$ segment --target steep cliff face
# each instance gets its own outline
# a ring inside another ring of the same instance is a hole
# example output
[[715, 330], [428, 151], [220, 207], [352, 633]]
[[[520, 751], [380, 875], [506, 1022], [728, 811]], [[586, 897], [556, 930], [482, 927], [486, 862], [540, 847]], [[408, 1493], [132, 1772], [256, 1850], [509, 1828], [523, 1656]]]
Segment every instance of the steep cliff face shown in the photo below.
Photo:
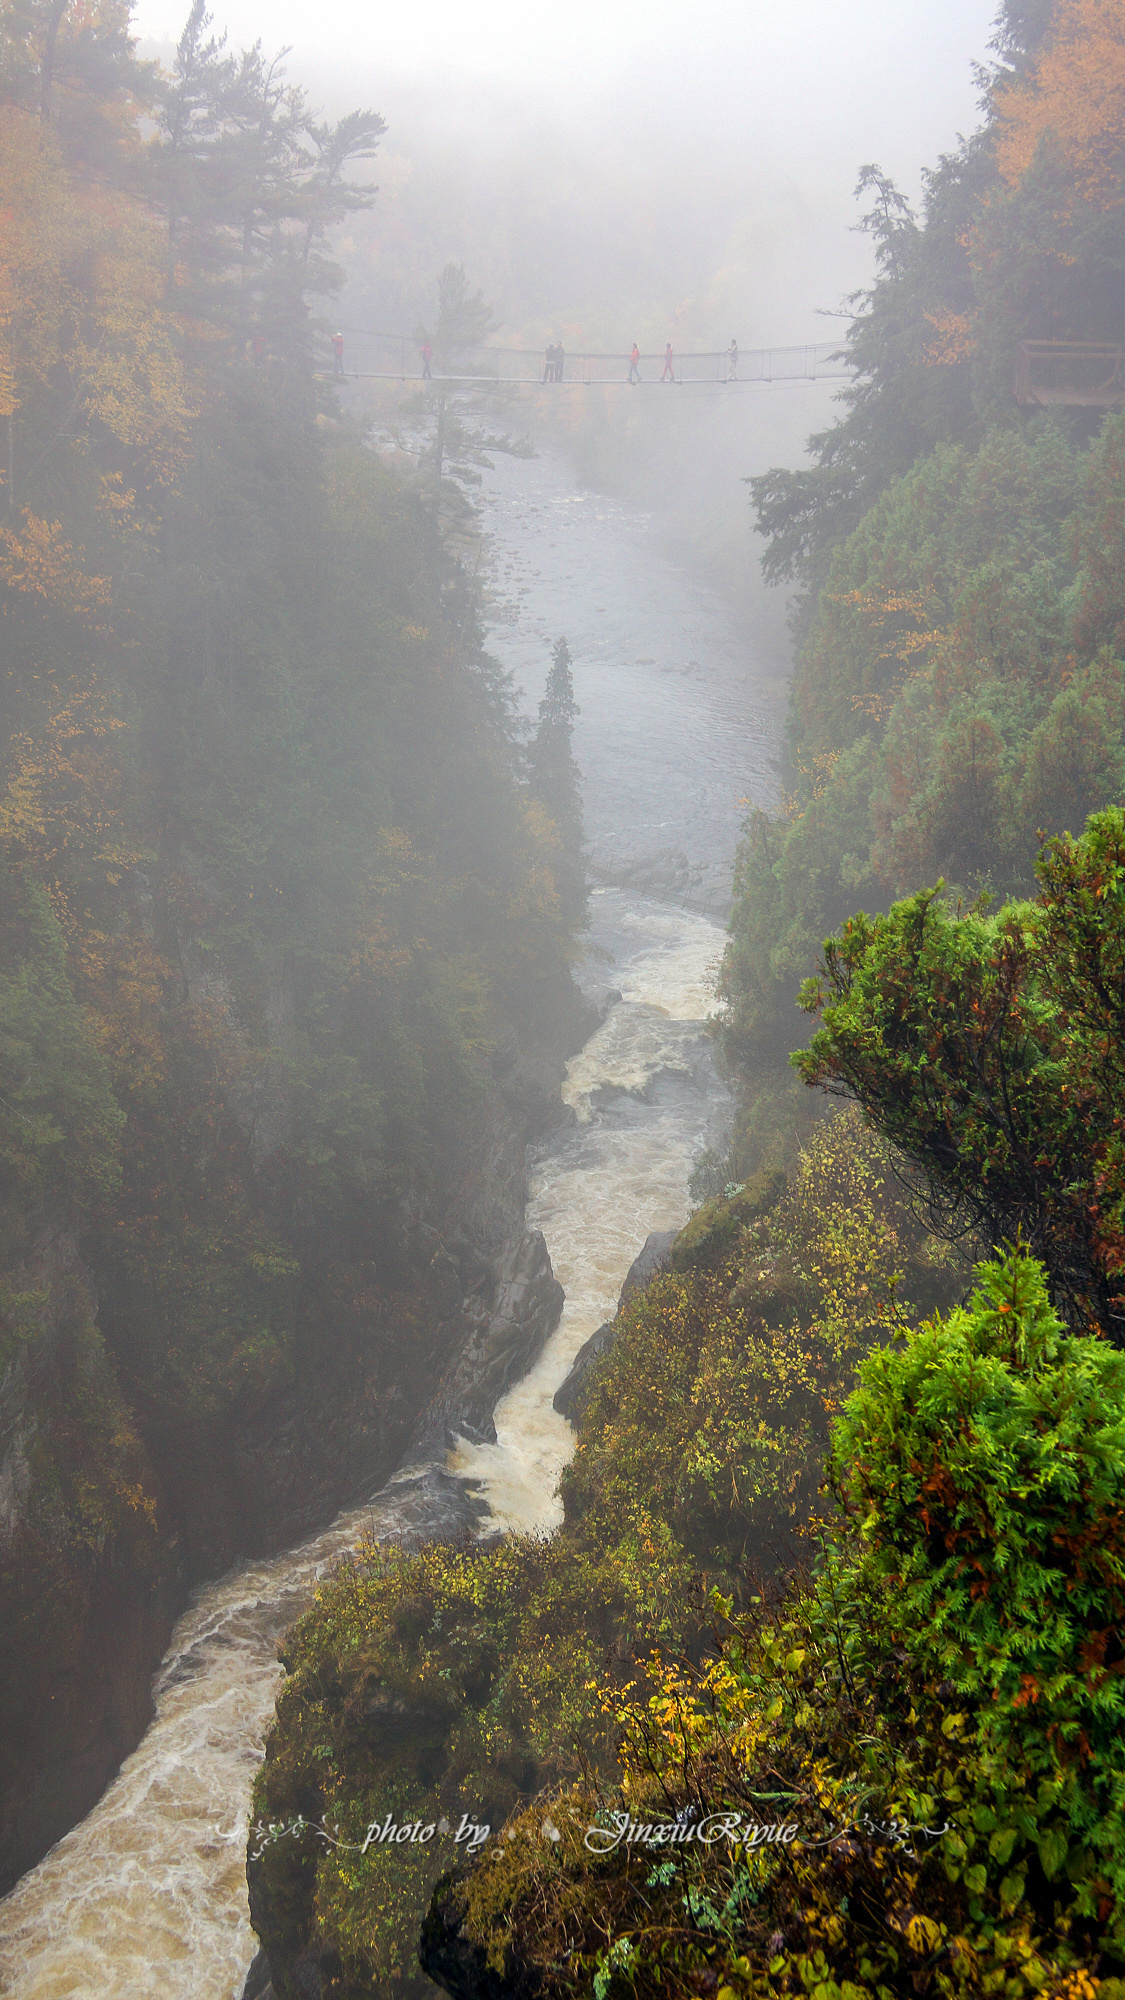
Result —
[[6, 1888], [93, 1803], [148, 1721], [150, 1677], [182, 1597], [183, 1573], [170, 1518], [147, 1452], [130, 1418], [94, 1320], [93, 1282], [79, 1258], [74, 1215], [44, 1207], [22, 1217], [4, 1212], [4, 1367], [0, 1381], [0, 1682], [6, 1690], [0, 1725], [0, 1891]]
[[[463, 1123], [441, 1187], [368, 1208], [362, 1227], [302, 1245], [302, 1303], [285, 1372], [208, 1415], [174, 1414], [131, 1376], [132, 1346], [116, 1339], [112, 1297], [99, 1306], [92, 1271], [80, 1255], [76, 1214], [62, 1207], [7, 1211], [3, 1219], [3, 1373], [0, 1377], [0, 1682], [10, 1693], [0, 1731], [0, 1888], [8, 1885], [92, 1805], [150, 1719], [150, 1679], [190, 1585], [244, 1555], [265, 1553], [295, 1542], [381, 1483], [407, 1456], [420, 1463], [442, 1457], [449, 1431], [487, 1432], [497, 1396], [528, 1365], [557, 1320], [563, 1299], [541, 1237], [524, 1231], [526, 1143], [564, 1115], [558, 1091], [564, 1061], [589, 1026], [576, 993], [553, 1037], [530, 1052], [509, 1051]], [[465, 1507], [459, 1488], [449, 1509], [452, 1533], [464, 1533]]]
[[170, 1421], [159, 1407], [141, 1419], [168, 1496], [187, 1572], [194, 1579], [214, 1573], [241, 1555], [263, 1553], [295, 1541], [381, 1482], [403, 1462], [424, 1464], [442, 1458], [452, 1434], [489, 1435], [494, 1405], [508, 1384], [528, 1368], [561, 1313], [563, 1297], [541, 1235], [524, 1229], [526, 1146], [565, 1115], [559, 1091], [564, 1063], [589, 1025], [576, 997], [566, 1023], [550, 1041], [511, 1059], [464, 1122], [440, 1188], [370, 1207], [337, 1233], [299, 1244], [301, 1291], [288, 1367], [263, 1395], [248, 1391], [227, 1408], [200, 1422]]

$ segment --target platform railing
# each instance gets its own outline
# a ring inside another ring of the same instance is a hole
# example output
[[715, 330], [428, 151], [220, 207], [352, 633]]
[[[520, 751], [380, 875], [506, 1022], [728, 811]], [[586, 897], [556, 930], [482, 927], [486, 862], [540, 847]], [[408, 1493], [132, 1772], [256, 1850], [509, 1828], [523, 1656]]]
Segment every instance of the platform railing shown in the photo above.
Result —
[[1125, 346], [1111, 343], [1022, 340], [1018, 344], [1014, 386], [1015, 400], [1024, 407], [1077, 407], [1110, 408], [1125, 403]]

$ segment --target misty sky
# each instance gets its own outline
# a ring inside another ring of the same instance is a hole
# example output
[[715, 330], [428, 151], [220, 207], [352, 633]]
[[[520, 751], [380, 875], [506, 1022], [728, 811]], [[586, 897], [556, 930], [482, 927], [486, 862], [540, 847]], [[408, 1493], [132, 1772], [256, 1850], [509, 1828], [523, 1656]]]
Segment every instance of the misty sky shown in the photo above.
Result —
[[[844, 141], [865, 159], [873, 148], [908, 159], [926, 156], [974, 121], [975, 96], [970, 63], [986, 58], [993, 0], [735, 0], [571, 0], [565, 6], [534, 4], [534, 0], [444, 0], [376, 8], [355, 0], [269, 0], [214, 0], [215, 21], [236, 42], [291, 43], [297, 72], [347, 65], [356, 88], [456, 72], [557, 106], [632, 94], [639, 117], [649, 96], [662, 105], [681, 90], [692, 103], [710, 103], [713, 114], [765, 132], [793, 158]], [[142, 0], [135, 14], [136, 32], [160, 41], [176, 41], [187, 9], [173, 0]], [[672, 120], [667, 143], [680, 148], [685, 135]]]
[[[835, 339], [845, 322], [825, 317], [872, 277], [871, 241], [854, 231], [857, 169], [875, 160], [915, 199], [924, 168], [980, 123], [974, 65], [986, 62], [996, 0], [631, 0], [569, 0], [569, 5], [457, 0], [377, 8], [351, 0], [211, 0], [215, 24], [236, 48], [261, 38], [269, 52], [290, 44], [289, 74], [329, 116], [372, 105], [389, 124], [374, 170], [380, 191], [374, 208], [350, 222], [336, 246], [348, 283], [332, 311], [343, 327], [407, 332], [434, 319], [437, 274], [447, 261], [463, 262], [494, 307], [502, 341], [534, 348], [561, 336], [569, 352], [644, 350], [724, 349], [733, 335], [745, 349]], [[832, 419], [832, 389], [816, 385], [781, 389], [699, 416], [676, 461], [661, 460], [669, 493], [693, 480], [699, 507], [745, 523], [744, 473], [800, 458], [808, 432]], [[168, 61], [187, 12], [187, 0], [139, 0], [133, 30]]]
[[[508, 338], [536, 343], [554, 328], [580, 343], [661, 342], [668, 331], [685, 344], [773, 344], [829, 338], [838, 328], [819, 316], [870, 277], [870, 245], [852, 232], [858, 166], [874, 159], [916, 196], [922, 167], [979, 122], [973, 64], [986, 61], [995, 0], [609, 0], [571, 0], [564, 6], [502, 0], [449, 0], [377, 9], [354, 0], [212, 0], [215, 23], [236, 47], [261, 37], [269, 51], [290, 44], [289, 74], [330, 114], [364, 103], [382, 111], [389, 127], [376, 169], [381, 191], [376, 213], [342, 248], [350, 279], [346, 312], [357, 325], [410, 327], [427, 314], [435, 273], [447, 259], [464, 262], [496, 301]], [[185, 0], [139, 0], [134, 32], [170, 52], [187, 10]]]
[[[892, 125], [914, 115], [964, 118], [972, 104], [968, 61], [984, 57], [993, 7], [975, 0], [788, 0], [788, 5], [760, 0], [609, 0], [572, 0], [563, 8], [532, 5], [525, 0], [430, 0], [432, 4], [376, 8], [350, 0], [331, 6], [308, 0], [219, 0], [212, 13], [237, 42], [265, 38], [292, 44], [299, 63], [311, 58], [343, 59], [370, 73], [422, 72], [439, 65], [548, 92], [614, 84], [639, 64], [664, 69], [713, 69], [718, 83], [735, 67], [748, 94], [747, 110], [773, 119], [787, 83], [809, 96], [809, 112], [839, 126], [891, 93], [882, 109]], [[177, 38], [186, 10], [166, 0], [142, 0], [135, 17], [138, 33], [165, 40]]]

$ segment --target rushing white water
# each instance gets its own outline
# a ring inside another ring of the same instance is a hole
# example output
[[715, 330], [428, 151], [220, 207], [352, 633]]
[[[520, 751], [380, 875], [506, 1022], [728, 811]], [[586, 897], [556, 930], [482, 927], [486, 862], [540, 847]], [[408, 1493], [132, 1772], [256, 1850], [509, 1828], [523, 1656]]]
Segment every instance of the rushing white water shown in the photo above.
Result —
[[[0, 1904], [0, 1994], [29, 2000], [234, 2000], [254, 1951], [243, 1878], [249, 1792], [279, 1680], [275, 1646], [327, 1568], [370, 1527], [382, 1538], [418, 1536], [449, 1494], [437, 1471], [396, 1481], [300, 1549], [238, 1568], [203, 1589], [177, 1626], [155, 1687], [156, 1719], [100, 1802]], [[753, 685], [741, 638], [720, 599], [669, 565], [653, 544], [650, 526], [609, 503], [576, 494], [561, 461], [502, 463], [484, 495], [498, 603], [494, 650], [516, 670], [534, 707], [549, 658], [547, 640], [568, 634], [582, 714], [578, 741], [594, 862], [606, 872], [627, 852], [635, 885], [664, 848], [684, 851], [696, 903], [723, 902], [744, 796], [767, 800], [777, 707]], [[576, 1116], [531, 1161], [529, 1226], [542, 1228], [568, 1298], [562, 1320], [535, 1367], [496, 1409], [497, 1444], [453, 1452], [448, 1471], [478, 1479], [498, 1522], [547, 1528], [560, 1518], [555, 1486], [574, 1436], [551, 1402], [580, 1344], [613, 1310], [623, 1277], [648, 1232], [683, 1220], [690, 1159], [721, 1125], [725, 1104], [703, 1032], [723, 933], [701, 910], [648, 900], [633, 887], [595, 890], [587, 978], [621, 992], [598, 1032], [570, 1065], [564, 1093]]]
[[686, 1168], [721, 1116], [723, 1094], [715, 1080], [701, 1026], [713, 1000], [713, 978], [723, 938], [714, 923], [692, 912], [630, 901], [621, 891], [603, 890], [594, 897], [594, 936], [613, 936], [617, 947], [610, 972], [623, 997], [570, 1066], [563, 1094], [579, 1122], [553, 1139], [531, 1175], [528, 1225], [542, 1229], [567, 1297], [562, 1319], [532, 1370], [504, 1396], [495, 1413], [496, 1445], [463, 1445], [451, 1456], [450, 1469], [476, 1477], [497, 1521], [516, 1530], [554, 1527], [562, 1519], [556, 1481], [574, 1443], [572, 1427], [553, 1409], [553, 1397], [583, 1342], [613, 1313], [623, 1278], [649, 1231], [678, 1226], [687, 1216]]

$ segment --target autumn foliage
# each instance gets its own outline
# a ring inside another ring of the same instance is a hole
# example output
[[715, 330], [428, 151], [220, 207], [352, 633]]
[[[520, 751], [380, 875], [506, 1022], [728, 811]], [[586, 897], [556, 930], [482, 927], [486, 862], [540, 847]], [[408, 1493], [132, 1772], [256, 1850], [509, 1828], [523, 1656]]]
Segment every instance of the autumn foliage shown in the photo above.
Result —
[[1056, 146], [1080, 195], [1105, 209], [1121, 199], [1125, 166], [1125, 9], [1120, 0], [1057, 0], [1045, 45], [1027, 73], [1006, 81], [996, 94], [996, 161], [1002, 179], [1009, 188], [1018, 186], [1030, 169], [1041, 146]]
[[[394, 1464], [413, 1414], [400, 1379], [440, 1358], [442, 1331], [421, 1323], [428, 1276], [402, 1247], [412, 1225], [461, 1185], [497, 1049], [568, 1016], [577, 855], [526, 790], [502, 676], [482, 648], [477, 591], [407, 488], [384, 471], [319, 379], [319, 304], [341, 284], [330, 232], [374, 191], [354, 169], [375, 151], [383, 121], [369, 110], [327, 122], [259, 47], [236, 56], [215, 37], [197, 0], [169, 71], [138, 62], [122, 0], [61, 7], [14, 0], [0, 15], [0, 1346], [41, 1422], [21, 1541], [0, 1576], [5, 1606], [26, 1601], [20, 1561], [59, 1570], [58, 1602], [82, 1598], [93, 1507], [126, 1522], [175, 1566], [206, 1568], [281, 1532], [214, 1498], [232, 1473], [234, 1428], [311, 1383], [328, 1400], [337, 1368], [351, 1368], [365, 1467]], [[43, 1242], [83, 1257], [98, 1294], [40, 1283]], [[28, 1757], [47, 1708], [0, 1756]], [[402, 1328], [418, 1324], [418, 1353], [404, 1358]], [[164, 1480], [157, 1521], [152, 1459]]]

